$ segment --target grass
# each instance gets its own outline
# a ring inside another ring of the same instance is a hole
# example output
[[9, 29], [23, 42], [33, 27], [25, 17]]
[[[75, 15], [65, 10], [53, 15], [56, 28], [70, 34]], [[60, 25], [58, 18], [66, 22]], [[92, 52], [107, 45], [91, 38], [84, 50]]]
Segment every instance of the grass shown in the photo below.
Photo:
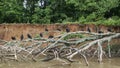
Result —
[[85, 36], [81, 34], [71, 34], [67, 36], [63, 39], [66, 40], [74, 38], [83, 38]]
[[96, 21], [86, 21], [88, 20], [84, 21], [83, 21], [78, 22], [80, 21], [73, 22], [69, 22], [65, 21], [61, 24], [91, 24], [100, 25], [113, 26], [120, 26], [120, 19], [109, 18], [107, 19], [103, 19]]

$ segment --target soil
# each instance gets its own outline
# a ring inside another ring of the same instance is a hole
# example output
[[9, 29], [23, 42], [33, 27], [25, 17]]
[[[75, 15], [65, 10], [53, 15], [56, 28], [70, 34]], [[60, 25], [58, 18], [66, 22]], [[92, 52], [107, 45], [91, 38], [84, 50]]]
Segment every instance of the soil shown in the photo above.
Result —
[[[37, 36], [35, 35], [39, 35], [39, 34], [44, 32], [45, 34], [45, 28], [49, 29], [48, 30], [48, 32], [43, 36], [47, 38], [50, 34], [51, 35], [55, 36], [60, 34], [60, 32], [65, 32], [67, 27], [68, 28], [69, 28], [71, 32], [80, 31], [87, 31], [87, 30], [89, 27], [91, 31], [94, 32], [98, 32], [98, 30], [101, 30], [103, 32], [108, 32], [107, 30], [109, 27], [112, 31], [113, 32], [120, 32], [120, 27], [118, 26], [109, 26], [99, 25], [97, 26], [93, 24], [89, 24], [85, 25], [86, 24], [82, 25], [84, 24], [49, 24], [45, 25], [44, 23], [44, 25], [40, 24], [42, 25], [38, 24], [0, 24], [0, 39], [9, 41], [10, 39], [11, 41], [11, 37], [16, 37], [17, 40], [20, 40], [20, 36], [23, 34], [25, 39], [26, 37], [27, 39], [27, 34], [29, 34], [33, 37]], [[56, 29], [60, 29], [62, 31], [57, 32], [59, 31]]]

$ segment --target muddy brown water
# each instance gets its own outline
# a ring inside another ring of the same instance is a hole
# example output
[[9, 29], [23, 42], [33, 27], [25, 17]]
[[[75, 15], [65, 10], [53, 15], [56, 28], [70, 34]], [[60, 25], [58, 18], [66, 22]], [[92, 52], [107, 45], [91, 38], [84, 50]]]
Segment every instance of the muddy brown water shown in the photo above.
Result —
[[69, 64], [71, 65], [63, 64], [59, 61], [58, 60], [54, 60], [47, 62], [40, 62], [42, 61], [36, 62], [14, 62], [0, 63], [0, 68], [120, 68], [120, 57], [118, 58], [116, 58], [104, 59], [102, 63], [98, 63], [97, 61], [93, 60], [89, 61], [90, 65], [88, 66], [85, 65], [84, 61], [80, 61]]

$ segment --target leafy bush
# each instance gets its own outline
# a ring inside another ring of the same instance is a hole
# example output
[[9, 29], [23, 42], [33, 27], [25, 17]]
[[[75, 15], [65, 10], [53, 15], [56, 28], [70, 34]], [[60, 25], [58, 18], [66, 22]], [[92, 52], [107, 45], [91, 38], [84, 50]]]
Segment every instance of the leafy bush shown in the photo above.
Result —
[[[120, 0], [98, 0], [100, 1], [92, 0], [42, 0], [45, 4], [41, 6], [37, 3], [41, 3], [40, 2], [39, 0], [27, 0], [26, 7], [26, 9], [22, 2], [26, 0], [3, 0], [5, 1], [0, 1], [0, 23], [15, 23], [13, 22], [22, 23], [36, 23], [43, 24], [60, 23], [64, 23], [68, 22], [73, 23], [78, 23], [76, 22], [83, 24], [87, 22], [94, 22], [96, 24], [114, 25], [119, 25], [120, 20], [120, 13], [119, 15], [120, 7]], [[107, 20], [104, 20], [105, 19]]]
[[120, 26], [120, 19], [117, 20], [110, 18], [106, 20], [101, 20], [96, 22], [95, 24], [99, 24], [98, 25], [100, 24], [107, 25], [117, 26]]

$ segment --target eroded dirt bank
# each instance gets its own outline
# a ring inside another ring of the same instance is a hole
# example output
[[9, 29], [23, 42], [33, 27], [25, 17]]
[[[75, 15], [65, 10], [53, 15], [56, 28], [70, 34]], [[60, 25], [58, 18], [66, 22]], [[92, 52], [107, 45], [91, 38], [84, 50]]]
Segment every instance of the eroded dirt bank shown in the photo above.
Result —
[[44, 37], [48, 37], [50, 35], [54, 35], [54, 36], [59, 34], [60, 33], [56, 31], [59, 31], [56, 29], [60, 29], [63, 33], [67, 27], [68, 28], [69, 28], [71, 32], [78, 31], [86, 31], [88, 27], [89, 27], [92, 32], [98, 32], [98, 30], [100, 30], [104, 32], [108, 32], [107, 28], [108, 29], [109, 28], [114, 32], [120, 32], [120, 26], [107, 26], [101, 25], [97, 26], [92, 24], [87, 25], [75, 24], [56, 24], [42, 25], [34, 24], [36, 25], [30, 24], [0, 24], [0, 39], [7, 40], [11, 40], [12, 35], [13, 36], [16, 37], [17, 40], [19, 40], [21, 35], [23, 34], [25, 39], [26, 37], [27, 39], [27, 35], [29, 32], [30, 36], [31, 34], [33, 38], [34, 37], [38, 34], [44, 32], [45, 32], [46, 27], [48, 29], [48, 33], [45, 35], [44, 36]]

